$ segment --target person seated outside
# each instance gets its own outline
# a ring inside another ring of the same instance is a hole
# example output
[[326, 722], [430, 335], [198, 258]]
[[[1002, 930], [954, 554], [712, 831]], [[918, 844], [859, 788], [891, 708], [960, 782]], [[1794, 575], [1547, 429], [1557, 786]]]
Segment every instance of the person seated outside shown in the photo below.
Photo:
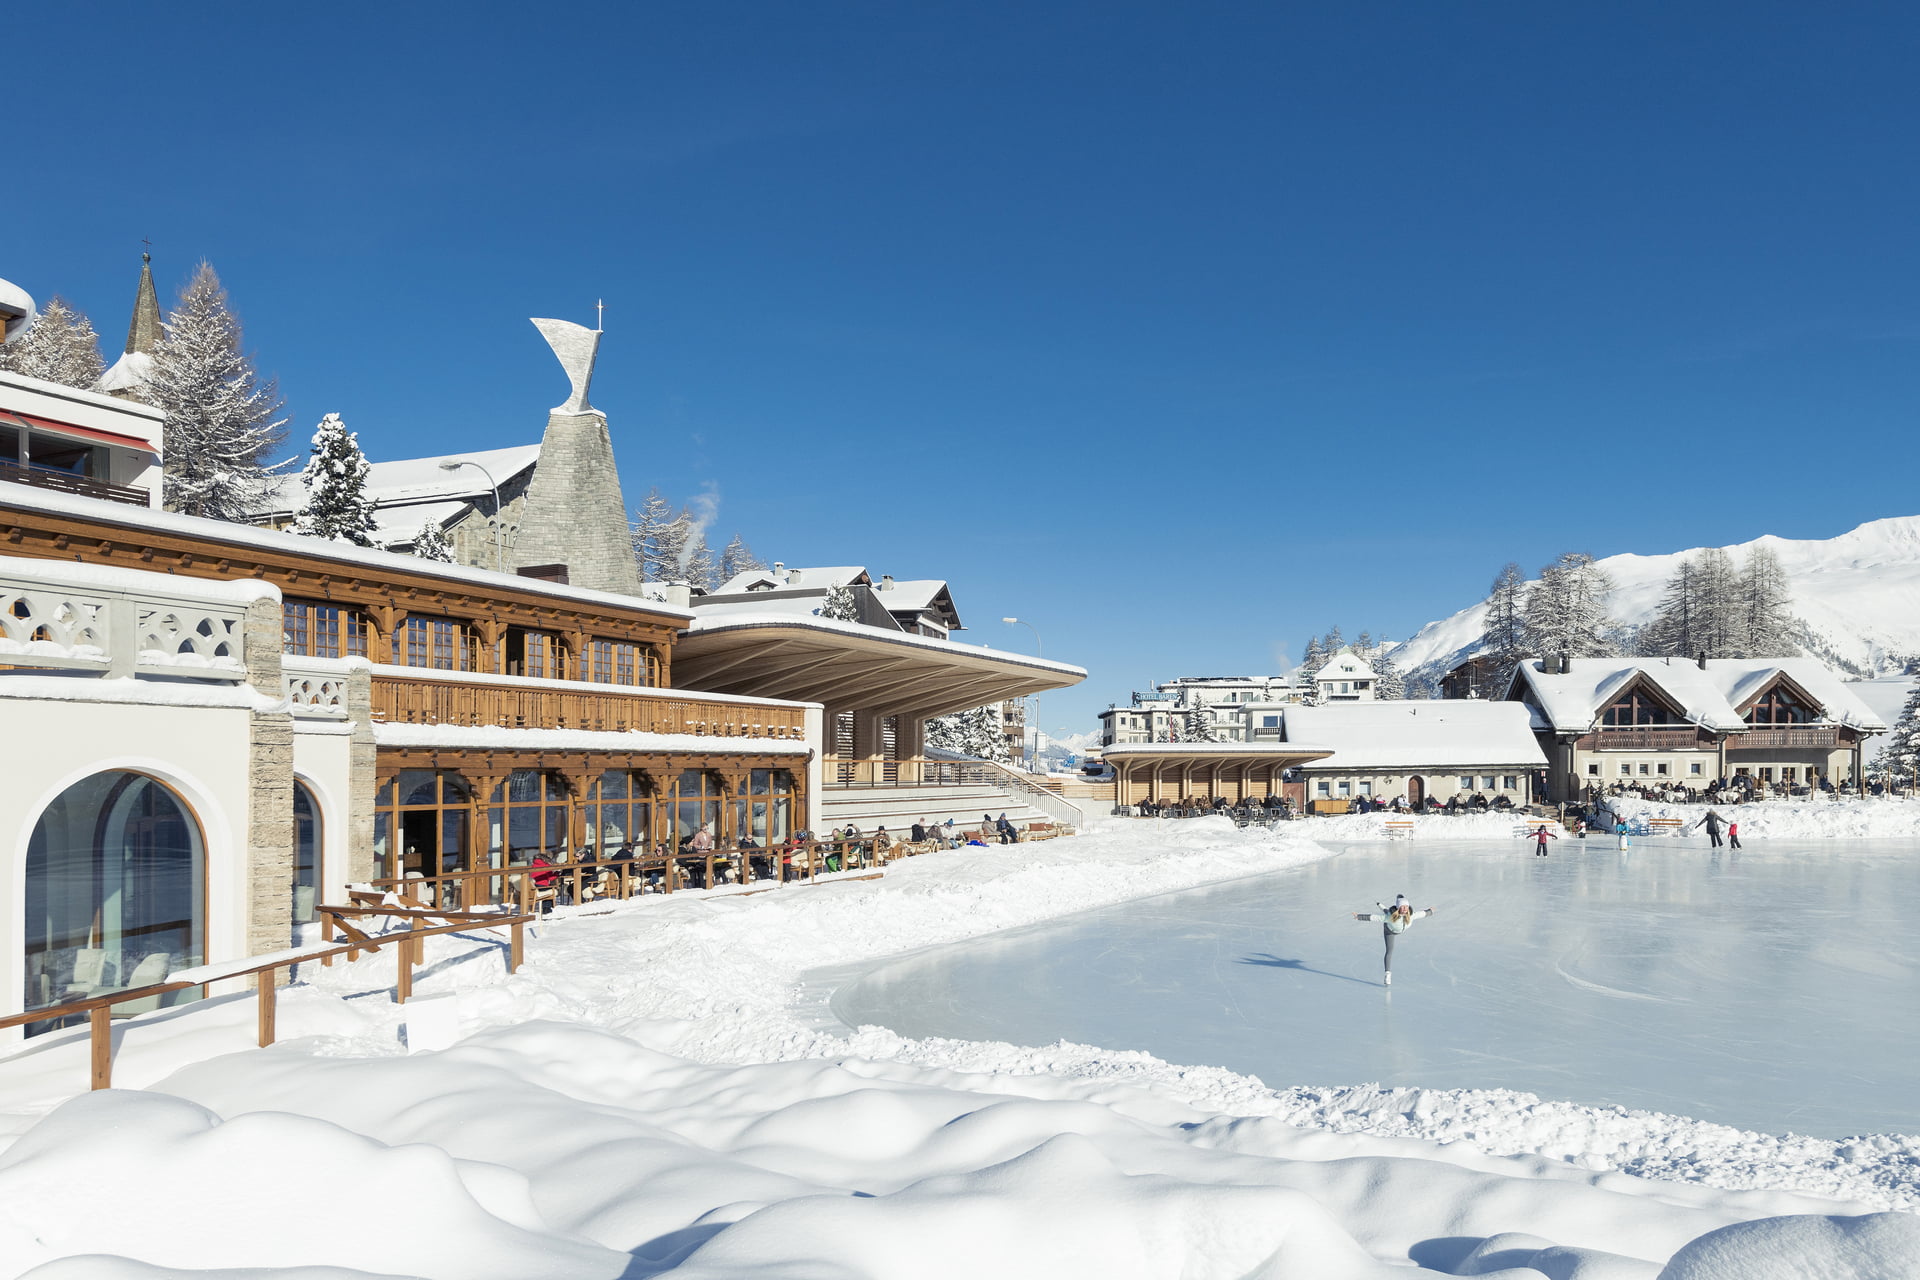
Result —
[[925, 843], [928, 839], [928, 834], [924, 819], [918, 819], [911, 824], [909, 832], [909, 842], [916, 844]]
[[1018, 832], [1005, 813], [1003, 812], [995, 822], [994, 828], [999, 835], [1001, 845], [1018, 843]]
[[550, 912], [560, 897], [559, 873], [554, 869], [556, 865], [544, 849], [535, 852], [529, 864], [533, 869], [530, 876], [536, 896], [539, 900], [542, 913]]
[[1444, 806], [1445, 812], [1451, 815], [1457, 815], [1460, 810], [1460, 802], [1457, 794], [1450, 797]]

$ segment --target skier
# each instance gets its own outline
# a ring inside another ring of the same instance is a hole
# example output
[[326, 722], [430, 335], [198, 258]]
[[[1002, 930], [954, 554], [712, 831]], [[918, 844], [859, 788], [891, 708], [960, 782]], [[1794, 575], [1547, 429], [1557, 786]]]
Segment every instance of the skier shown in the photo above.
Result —
[[1727, 833], [1729, 848], [1736, 851], [1741, 848], [1738, 832], [1738, 824], [1737, 821], [1728, 823]]
[[1710, 809], [1704, 818], [1699, 821], [1705, 826], [1710, 839], [1710, 848], [1716, 849], [1722, 847], [1721, 830], [1724, 820], [1715, 810]]
[[1536, 856], [1548, 856], [1547, 849], [1547, 840], [1559, 838], [1550, 832], [1546, 824], [1542, 823], [1535, 828], [1534, 837], [1536, 844]]
[[1408, 928], [1414, 920], [1432, 915], [1436, 909], [1431, 907], [1415, 911], [1404, 894], [1399, 894], [1391, 907], [1377, 903], [1378, 913], [1355, 913], [1355, 919], [1364, 922], [1382, 922], [1385, 948], [1383, 985], [1391, 986], [1391, 963], [1396, 937]]

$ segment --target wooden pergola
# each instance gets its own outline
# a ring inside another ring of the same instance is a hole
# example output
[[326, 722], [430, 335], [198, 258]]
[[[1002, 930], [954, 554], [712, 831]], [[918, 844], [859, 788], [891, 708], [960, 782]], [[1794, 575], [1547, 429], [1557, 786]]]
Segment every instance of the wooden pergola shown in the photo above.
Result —
[[1115, 804], [1132, 805], [1148, 800], [1163, 803], [1225, 799], [1230, 803], [1282, 794], [1285, 771], [1332, 755], [1332, 750], [1297, 744], [1201, 743], [1156, 743], [1152, 744], [1119, 744], [1103, 748], [1103, 757], [1115, 770]]

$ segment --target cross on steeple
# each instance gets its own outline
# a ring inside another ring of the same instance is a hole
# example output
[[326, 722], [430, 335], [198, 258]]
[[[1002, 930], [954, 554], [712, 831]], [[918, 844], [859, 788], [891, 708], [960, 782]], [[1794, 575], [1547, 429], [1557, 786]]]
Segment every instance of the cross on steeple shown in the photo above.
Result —
[[603, 331], [604, 327], [604, 300], [597, 300], [596, 305], [597, 314], [596, 331]]

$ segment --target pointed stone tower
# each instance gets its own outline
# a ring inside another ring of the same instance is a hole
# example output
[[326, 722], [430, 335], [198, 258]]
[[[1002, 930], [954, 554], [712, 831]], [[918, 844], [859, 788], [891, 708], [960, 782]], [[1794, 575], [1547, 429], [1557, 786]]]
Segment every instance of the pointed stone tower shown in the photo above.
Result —
[[632, 549], [628, 518], [605, 417], [587, 398], [601, 332], [561, 320], [533, 319], [555, 353], [573, 385], [567, 402], [551, 410], [535, 470], [525, 497], [521, 526], [512, 554], [516, 568], [556, 575], [562, 568], [570, 584], [638, 597], [641, 585]]
[[151, 371], [152, 353], [163, 335], [162, 321], [150, 265], [151, 255], [143, 252], [143, 264], [127, 341], [122, 355], [102, 376], [95, 389], [125, 400], [146, 402], [145, 386]]

